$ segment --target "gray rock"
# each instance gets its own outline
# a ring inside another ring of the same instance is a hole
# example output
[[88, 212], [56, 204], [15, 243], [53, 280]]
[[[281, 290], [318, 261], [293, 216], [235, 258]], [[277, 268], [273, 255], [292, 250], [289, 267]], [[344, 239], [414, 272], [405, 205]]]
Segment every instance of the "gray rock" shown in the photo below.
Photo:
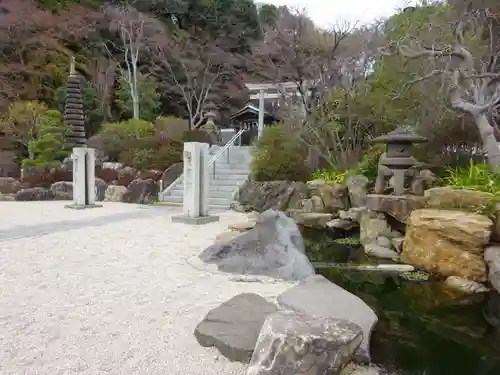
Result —
[[159, 188], [155, 182], [151, 179], [136, 179], [128, 185], [127, 190], [122, 197], [122, 201], [125, 203], [150, 204], [154, 201], [158, 199]]
[[220, 271], [238, 274], [251, 275], [261, 275], [291, 280], [299, 280], [314, 274], [314, 269], [305, 254], [305, 248], [302, 236], [297, 226], [292, 219], [286, 216], [282, 211], [269, 210], [263, 213], [253, 229], [237, 237], [226, 242], [217, 242], [203, 251], [198, 257], [204, 262], [217, 265]]
[[365, 206], [369, 180], [367, 177], [360, 175], [356, 175], [348, 178], [346, 184], [347, 185], [350, 202], [352, 207], [358, 207]]
[[22, 189], [17, 192], [15, 196], [15, 201], [45, 201], [54, 199], [54, 194], [50, 190], [40, 187], [33, 187], [35, 188]]
[[50, 186], [50, 190], [53, 194], [55, 200], [72, 200], [73, 198], [73, 183], [68, 181], [60, 181], [54, 183]]
[[289, 309], [313, 316], [349, 320], [363, 328], [363, 341], [360, 347], [356, 352], [356, 359], [360, 361], [370, 361], [370, 352], [369, 347], [372, 330], [378, 320], [377, 316], [369, 306], [359, 298], [333, 283], [320, 275], [314, 275], [302, 281], [296, 286], [290, 289], [278, 296], [278, 301], [280, 308]]
[[325, 224], [327, 228], [335, 229], [339, 229], [347, 231], [349, 231], [355, 228], [359, 228], [359, 224], [353, 221], [344, 219], [333, 219]]
[[389, 249], [392, 247], [392, 244], [390, 239], [384, 236], [379, 236], [378, 238], [377, 236], [376, 242], [378, 245]]
[[445, 279], [444, 285], [451, 289], [456, 290], [464, 294], [472, 295], [486, 293], [490, 291], [490, 289], [480, 283], [455, 276], [450, 276]]
[[364, 247], [365, 254], [375, 257], [383, 259], [399, 260], [399, 254], [395, 251], [391, 249], [381, 246], [377, 244], [365, 244]]
[[105, 199], [106, 201], [117, 202], [122, 202], [123, 200], [123, 196], [128, 190], [125, 186], [113, 185], [109, 185], [106, 190], [105, 193]]
[[22, 185], [19, 181], [11, 177], [0, 177], [0, 194], [14, 194], [18, 192], [21, 189]]
[[399, 253], [401, 253], [403, 248], [404, 238], [404, 236], [399, 236], [391, 239], [391, 243], [395, 250]]
[[346, 211], [339, 211], [339, 218], [342, 219], [352, 220], [353, 221], [359, 223], [361, 219], [362, 214], [367, 210], [366, 207], [362, 206], [360, 207], [353, 207]]
[[495, 290], [500, 293], [500, 245], [494, 245], [486, 248], [484, 254], [484, 258], [488, 266], [488, 277], [489, 281]]
[[249, 362], [255, 347], [259, 333], [267, 316], [277, 311], [277, 307], [258, 295], [250, 293], [237, 295], [237, 296], [227, 301], [218, 307], [210, 311], [203, 320], [196, 328], [194, 333], [199, 344], [205, 347], [215, 346], [224, 356], [233, 361]]
[[95, 178], [95, 194], [96, 192], [95, 200], [98, 201], [103, 201], [105, 200], [105, 196], [108, 185], [105, 181], [99, 178]]
[[259, 335], [257, 344], [247, 371], [247, 375], [294, 375], [298, 374], [319, 375], [337, 374], [349, 361], [355, 351], [362, 341], [362, 329], [357, 325], [346, 320], [314, 317], [292, 311], [280, 311], [268, 316]]
[[360, 241], [363, 245], [367, 244], [376, 243], [377, 238], [381, 236], [390, 236], [391, 229], [383, 213], [377, 213], [371, 210], [367, 210], [361, 215], [360, 226]]
[[359, 365], [351, 362], [341, 371], [340, 375], [379, 375], [379, 373], [376, 368], [368, 366]]

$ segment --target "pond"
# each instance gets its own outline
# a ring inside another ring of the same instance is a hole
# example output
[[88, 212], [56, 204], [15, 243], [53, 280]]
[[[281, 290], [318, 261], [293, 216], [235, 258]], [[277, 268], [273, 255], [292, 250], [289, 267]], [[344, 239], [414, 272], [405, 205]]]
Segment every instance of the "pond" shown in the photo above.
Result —
[[[408, 281], [393, 273], [339, 270], [321, 268], [316, 271], [364, 300], [377, 314], [379, 321], [373, 334], [371, 344], [373, 361], [380, 369], [380, 374], [402, 375], [500, 375], [500, 295], [465, 297], [443, 288], [441, 280], [415, 281]], [[353, 240], [350, 246], [344, 240], [341, 245], [334, 239], [305, 229], [304, 234], [308, 255], [313, 263], [330, 261], [346, 263], [378, 263], [381, 261], [367, 258]]]

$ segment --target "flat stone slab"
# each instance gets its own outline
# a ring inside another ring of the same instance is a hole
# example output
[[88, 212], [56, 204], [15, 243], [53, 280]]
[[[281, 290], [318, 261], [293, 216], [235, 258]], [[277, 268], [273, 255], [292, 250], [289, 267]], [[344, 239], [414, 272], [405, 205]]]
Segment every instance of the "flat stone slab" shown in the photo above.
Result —
[[248, 363], [251, 358], [261, 329], [268, 315], [272, 314], [278, 310], [274, 304], [267, 301], [259, 295], [251, 293], [245, 293], [236, 296], [209, 312], [203, 320], [196, 328], [194, 333], [199, 344], [205, 347], [209, 347], [214, 346], [226, 357], [231, 360]]
[[303, 280], [296, 286], [286, 291], [278, 296], [278, 303], [280, 308], [288, 309], [309, 315], [322, 318], [327, 318], [342, 319], [350, 321], [360, 326], [363, 330], [363, 340], [355, 355], [357, 361], [370, 361], [370, 350], [369, 346], [372, 330], [378, 320], [377, 316], [374, 312], [364, 301], [328, 280], [324, 277], [320, 275], [313, 275]]
[[73, 204], [69, 204], [64, 206], [66, 207], [64, 208], [79, 210], [91, 208], [99, 208], [104, 207], [100, 204], [89, 204], [85, 205]]

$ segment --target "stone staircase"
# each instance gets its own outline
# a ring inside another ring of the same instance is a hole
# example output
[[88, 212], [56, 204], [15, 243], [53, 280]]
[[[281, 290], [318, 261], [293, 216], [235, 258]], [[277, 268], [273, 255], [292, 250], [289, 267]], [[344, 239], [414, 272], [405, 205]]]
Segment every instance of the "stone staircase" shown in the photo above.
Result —
[[[213, 165], [209, 167], [209, 175], [210, 179], [209, 186], [209, 200], [208, 198], [209, 211], [219, 211], [229, 209], [230, 205], [233, 201], [233, 196], [239, 187], [247, 180], [250, 173], [251, 153], [251, 147], [247, 146], [231, 146], [216, 159]], [[167, 187], [160, 195], [160, 201], [172, 206], [181, 206], [183, 202], [183, 177], [181, 176], [171, 187]], [[210, 150], [211, 158], [222, 148], [218, 146], [213, 146]]]

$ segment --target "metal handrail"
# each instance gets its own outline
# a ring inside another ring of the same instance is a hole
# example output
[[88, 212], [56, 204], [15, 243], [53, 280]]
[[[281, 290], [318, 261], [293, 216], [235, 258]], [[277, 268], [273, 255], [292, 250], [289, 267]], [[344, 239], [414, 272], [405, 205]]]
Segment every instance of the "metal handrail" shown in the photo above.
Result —
[[[209, 166], [213, 165], [214, 169], [214, 176], [215, 174], [215, 161], [226, 151], [235, 143], [241, 136], [246, 130], [245, 129], [241, 129], [213, 156], [209, 162]], [[159, 194], [163, 195], [161, 196], [166, 196], [181, 179], [183, 177], [183, 173]], [[229, 151], [228, 153], [228, 160], [229, 158]]]
[[242, 129], [241, 129], [215, 154], [209, 162], [209, 166], [213, 165], [218, 158], [234, 144], [241, 136], [246, 130]]
[[225, 152], [227, 151], [227, 163], [229, 163], [230, 159], [229, 148], [236, 142], [246, 130], [244, 129], [240, 129], [226, 144], [226, 145], [219, 150], [212, 158], [209, 162], [207, 166], [213, 166], [213, 177], [215, 177], [216, 167], [215, 161]]

